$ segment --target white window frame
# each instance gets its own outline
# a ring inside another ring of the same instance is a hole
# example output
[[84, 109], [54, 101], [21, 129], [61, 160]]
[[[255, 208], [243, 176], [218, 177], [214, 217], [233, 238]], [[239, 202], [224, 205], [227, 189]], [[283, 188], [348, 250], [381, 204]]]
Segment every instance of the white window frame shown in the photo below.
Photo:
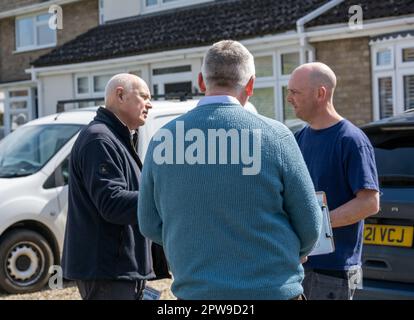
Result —
[[162, 0], [157, 0], [157, 4], [156, 5], [148, 6], [146, 4], [146, 0], [141, 0], [142, 12], [144, 14], [149, 13], [176, 8], [192, 5], [200, 3], [209, 2], [213, 1], [211, 0], [178, 0], [168, 3], [163, 3]]
[[[41, 15], [48, 14], [47, 12], [39, 12], [35, 14], [33, 14], [20, 16], [15, 18], [15, 46], [16, 48], [15, 53], [19, 53], [22, 52], [42, 49], [47, 48], [55, 47], [57, 43], [57, 33], [55, 29], [53, 33], [54, 37], [53, 43], [43, 45], [39, 45], [38, 42], [37, 31], [37, 27], [47, 25], [49, 20], [37, 22], [36, 18]], [[27, 19], [32, 18], [33, 28], [32, 30], [33, 34], [33, 38], [34, 44], [26, 46], [19, 46], [18, 42], [19, 26], [18, 22], [23, 19]]]
[[[165, 95], [164, 84], [183, 82], [192, 82], [192, 90], [195, 86], [194, 79], [194, 67], [193, 63], [184, 61], [177, 62], [172, 62], [156, 63], [152, 64], [150, 68], [150, 80], [151, 78], [150, 92], [153, 92], [153, 86], [158, 84], [158, 95]], [[191, 65], [191, 71], [158, 75], [153, 75], [153, 70], [158, 69], [174, 67], [186, 66]]]
[[404, 82], [403, 80], [404, 76], [410, 75], [414, 75], [414, 67], [409, 67], [411, 68], [406, 68], [397, 71], [397, 81], [396, 86], [401, 89], [397, 91], [397, 97], [397, 106], [396, 104], [397, 113], [401, 113], [404, 112], [405, 104], [405, 99]]
[[[282, 55], [285, 54], [294, 53], [298, 53], [300, 56], [300, 50], [299, 52], [298, 48], [288, 48], [284, 49], [278, 50], [277, 54], [278, 68], [279, 71], [278, 76], [280, 80], [289, 80], [291, 74], [286, 75], [282, 74], [283, 67], [282, 62]], [[299, 66], [300, 64], [300, 59], [299, 61]]]
[[256, 76], [256, 83], [258, 82], [275, 81], [277, 77], [277, 72], [276, 55], [274, 51], [263, 51], [265, 52], [260, 52], [256, 54], [254, 54], [254, 58], [267, 57], [272, 57], [272, 70], [273, 76], [261, 77]]
[[[372, 44], [371, 49], [372, 77], [372, 95], [374, 120], [380, 120], [379, 90], [378, 85], [378, 78], [388, 77], [392, 77], [393, 95], [393, 115], [404, 112], [404, 94], [405, 96], [403, 81], [403, 77], [407, 75], [414, 75], [414, 62], [403, 62], [403, 57], [402, 53], [404, 48], [414, 48], [414, 40], [410, 39], [393, 39], [384, 43], [376, 44]], [[391, 49], [391, 66], [376, 66], [376, 60], [377, 52], [385, 48]]]
[[[261, 89], [272, 88], [274, 93], [274, 98], [273, 96], [274, 101], [276, 104], [273, 109], [273, 110], [275, 114], [275, 119], [279, 119], [283, 117], [279, 112], [277, 96], [277, 87], [273, 82], [269, 81], [265, 81], [261, 82], [255, 83], [254, 91], [255, 89]], [[253, 93], [253, 98], [254, 96], [254, 92]]]
[[387, 71], [377, 72], [373, 75], [373, 94], [374, 92], [373, 101], [373, 113], [375, 121], [380, 119], [380, 108], [379, 93], [379, 89], [378, 80], [382, 78], [384, 78], [391, 77], [392, 81], [392, 87], [393, 113], [394, 115], [398, 112], [396, 111], [397, 101], [395, 75], [394, 73], [391, 69], [391, 71]]
[[296, 53], [300, 54], [300, 49], [297, 47], [289, 46], [289, 47], [278, 49], [271, 51], [253, 51], [252, 53], [254, 57], [271, 56], [273, 57], [273, 77], [257, 77], [255, 83], [255, 88], [266, 88], [273, 87], [274, 91], [274, 99], [275, 103], [274, 110], [276, 116], [275, 119], [280, 121], [284, 123], [287, 120], [284, 118], [283, 105], [283, 87], [287, 85], [290, 78], [291, 74], [285, 75], [282, 74], [282, 55], [288, 53]]
[[[13, 88], [6, 89], [5, 99], [4, 126], [5, 134], [11, 133], [11, 124], [10, 119], [12, 115], [20, 113], [27, 113], [28, 118], [27, 121], [31, 121], [33, 118], [33, 106], [32, 102], [33, 102], [32, 87], [17, 87]], [[18, 102], [21, 101], [26, 101], [27, 108], [11, 109], [10, 105], [13, 102]], [[28, 94], [24, 97], [10, 97], [10, 91], [21, 91], [26, 90]]]
[[410, 41], [403, 44], [400, 44], [396, 46], [397, 56], [397, 68], [409, 68], [414, 67], [414, 61], [410, 62], [403, 62], [403, 50], [409, 48], [413, 48], [414, 50], [414, 41]]
[[[395, 61], [394, 47], [389, 45], [381, 45], [383, 46], [378, 46], [373, 49], [372, 57], [371, 61], [372, 61], [373, 70], [378, 71], [388, 70], [392, 70], [394, 69]], [[383, 50], [386, 49], [390, 50], [391, 54], [391, 61], [390, 65], [380, 66], [377, 65], [377, 53]]]

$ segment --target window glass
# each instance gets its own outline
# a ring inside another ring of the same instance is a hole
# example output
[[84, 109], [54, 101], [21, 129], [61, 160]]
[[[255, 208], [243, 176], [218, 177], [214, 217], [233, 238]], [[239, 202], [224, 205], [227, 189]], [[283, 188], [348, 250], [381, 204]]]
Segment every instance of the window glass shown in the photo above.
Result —
[[411, 109], [414, 108], [414, 75], [406, 75], [408, 76], [404, 76], [404, 90], [405, 104], [404, 106], [405, 110]]
[[88, 77], [80, 77], [78, 78], [77, 79], [77, 93], [80, 94], [89, 93], [89, 88]]
[[375, 149], [376, 162], [378, 171], [379, 178], [381, 185], [392, 186], [401, 186], [414, 185], [414, 161], [411, 160], [414, 159], [414, 131], [400, 129], [402, 130], [394, 130], [391, 132], [386, 131], [368, 135]]
[[254, 105], [260, 114], [270, 118], [276, 119], [275, 106], [274, 87], [269, 87], [271, 88], [260, 88], [254, 89], [254, 95], [250, 98], [250, 102]]
[[393, 106], [392, 85], [392, 78], [390, 77], [386, 77], [384, 78], [379, 78], [378, 80], [379, 96], [380, 116], [381, 120], [383, 118], [389, 117], [393, 115]]
[[106, 85], [110, 79], [111, 79], [112, 75], [98, 75], [100, 76], [95, 76], [93, 77], [94, 87], [94, 92], [104, 92], [105, 90]]
[[177, 66], [173, 67], [159, 68], [153, 69], [152, 74], [155, 75], [160, 75], [177, 73], [186, 72], [191, 72], [192, 68], [191, 69], [191, 65], [187, 65], [183, 66]]
[[34, 31], [33, 19], [32, 17], [28, 17], [30, 18], [18, 19], [16, 25], [17, 48], [25, 47], [35, 45], [34, 40], [34, 36], [33, 29]]
[[81, 125], [38, 125], [36, 126], [29, 126], [23, 127], [13, 132], [0, 141], [0, 177], [12, 177], [29, 175], [41, 169], [61, 148], [64, 145], [80, 130]]
[[376, 52], [376, 65], [379, 66], [383, 66], [390, 65], [391, 63], [391, 50], [387, 49], [383, 49]]
[[298, 52], [293, 52], [295, 53], [286, 53], [281, 55], [282, 70], [282, 74], [284, 75], [288, 75], [292, 73], [295, 68], [300, 65], [299, 64], [300, 56]]
[[287, 94], [288, 96], [287, 86], [283, 86], [282, 88], [283, 98], [283, 105], [284, 119], [286, 123], [286, 120], [297, 119], [294, 111], [292, 106], [287, 102]]
[[146, 0], [145, 2], [146, 6], [152, 6], [157, 4], [158, 2], [158, 0]]
[[9, 91], [9, 96], [10, 98], [19, 97], [24, 97], [28, 96], [28, 91], [26, 90], [15, 90], [13, 91]]
[[12, 101], [14, 102], [10, 102], [9, 105], [11, 110], [22, 109], [26, 109], [27, 107], [27, 101]]
[[271, 56], [264, 56], [262, 57], [257, 57], [253, 60], [255, 61], [256, 77], [272, 77], [273, 75], [273, 57]]
[[405, 48], [407, 49], [403, 49], [403, 62], [413, 62], [414, 60], [414, 48]]
[[55, 32], [53, 29], [49, 28], [49, 25], [47, 24], [45, 25], [41, 25], [36, 27], [38, 45], [44, 45], [53, 44], [55, 41]]

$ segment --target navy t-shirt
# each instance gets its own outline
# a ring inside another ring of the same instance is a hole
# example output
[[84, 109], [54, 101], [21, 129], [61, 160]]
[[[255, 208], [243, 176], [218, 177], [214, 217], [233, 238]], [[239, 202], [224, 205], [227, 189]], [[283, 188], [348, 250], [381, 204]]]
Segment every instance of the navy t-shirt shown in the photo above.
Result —
[[[295, 135], [309, 170], [316, 191], [325, 191], [327, 198], [328, 206], [331, 211], [355, 198], [358, 191], [364, 189], [379, 190], [377, 173], [373, 148], [369, 140], [362, 131], [347, 120], [343, 120], [328, 128], [319, 130], [315, 130], [307, 126]], [[333, 229], [335, 248], [333, 253], [325, 255], [310, 256], [304, 268], [331, 270], [347, 270], [352, 266], [361, 265], [361, 258], [363, 238], [363, 221], [351, 225]]]

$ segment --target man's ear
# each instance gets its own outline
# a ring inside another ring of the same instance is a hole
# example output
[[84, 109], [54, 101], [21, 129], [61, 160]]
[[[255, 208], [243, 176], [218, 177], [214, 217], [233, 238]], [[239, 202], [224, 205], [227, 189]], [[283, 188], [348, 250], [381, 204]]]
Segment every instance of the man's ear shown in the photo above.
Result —
[[200, 72], [198, 75], [198, 84], [201, 92], [204, 93], [206, 92], [206, 87], [203, 77], [202, 73]]
[[323, 86], [319, 87], [318, 89], [317, 96], [318, 94], [317, 98], [321, 100], [325, 100], [326, 96], [327, 98], [328, 91], [327, 93], [327, 88]]
[[248, 97], [251, 97], [253, 94], [254, 88], [255, 76], [252, 76], [249, 80], [246, 86], [245, 85], [245, 90]]
[[120, 103], [124, 102], [124, 91], [122, 87], [117, 87], [116, 90], [116, 98]]

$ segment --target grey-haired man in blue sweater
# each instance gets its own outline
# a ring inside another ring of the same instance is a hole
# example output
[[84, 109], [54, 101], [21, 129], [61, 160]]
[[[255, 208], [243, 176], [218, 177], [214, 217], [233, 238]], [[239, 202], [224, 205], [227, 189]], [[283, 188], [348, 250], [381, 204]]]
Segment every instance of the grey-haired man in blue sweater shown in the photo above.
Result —
[[169, 123], [156, 133], [149, 146], [141, 179], [138, 212], [139, 227], [143, 234], [163, 246], [174, 278], [172, 292], [180, 299], [300, 299], [303, 292], [301, 283], [304, 275], [301, 261], [313, 248], [321, 231], [322, 216], [315, 194], [313, 185], [298, 146], [291, 132], [282, 124], [272, 119], [250, 113], [243, 108], [253, 93], [255, 70], [253, 57], [247, 49], [238, 42], [229, 40], [216, 43], [206, 53], [199, 79], [200, 90], [206, 95], [193, 110]]

